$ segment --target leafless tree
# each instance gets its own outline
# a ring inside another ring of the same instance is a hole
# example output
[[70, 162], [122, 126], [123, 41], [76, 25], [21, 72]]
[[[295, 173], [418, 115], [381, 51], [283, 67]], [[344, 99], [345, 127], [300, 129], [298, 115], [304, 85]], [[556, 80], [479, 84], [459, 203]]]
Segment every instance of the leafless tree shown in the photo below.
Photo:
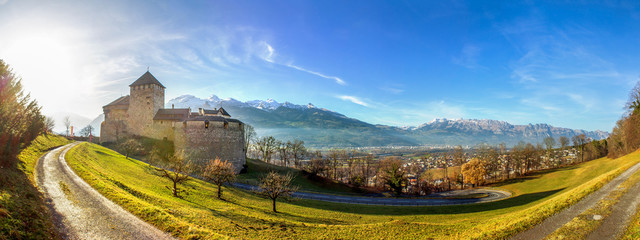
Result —
[[306, 153], [306, 149], [304, 145], [304, 141], [296, 139], [292, 142], [291, 142], [289, 147], [294, 161], [294, 165], [296, 168], [300, 168], [300, 161]]
[[258, 194], [272, 200], [272, 208], [273, 212], [277, 212], [276, 205], [276, 200], [279, 198], [286, 198], [292, 195], [295, 191], [299, 190], [297, 186], [293, 186], [292, 183], [294, 176], [289, 173], [282, 175], [272, 171], [265, 176], [260, 179], [260, 183], [259, 187]]
[[558, 140], [560, 145], [563, 150], [568, 146], [569, 146], [570, 142], [569, 138], [565, 136], [560, 136]]
[[263, 161], [269, 163], [271, 162], [272, 155], [277, 149], [277, 140], [272, 136], [267, 136], [260, 139], [256, 142], [256, 147], [258, 151], [261, 155]]
[[225, 161], [221, 161], [217, 156], [214, 160], [210, 160], [207, 164], [204, 171], [203, 176], [206, 180], [212, 182], [217, 185], [217, 197], [221, 200], [222, 190], [222, 185], [233, 182], [236, 177], [235, 170], [233, 166], [230, 162]]
[[285, 167], [289, 165], [290, 153], [290, 149], [291, 143], [290, 141], [286, 143], [284, 142], [278, 141], [276, 142], [277, 148], [277, 149], [281, 162], [281, 164], [285, 166]]
[[47, 134], [53, 132], [53, 128], [55, 127], [55, 121], [50, 117], [46, 117], [45, 120], [45, 129], [44, 133]]
[[132, 138], [131, 138], [121, 142], [118, 146], [118, 147], [124, 154], [125, 152], [126, 159], [127, 159], [134, 153], [139, 150], [142, 146], [138, 141]]
[[572, 140], [575, 148], [580, 148], [581, 163], [582, 162], [584, 161], [584, 152], [585, 144], [587, 143], [587, 139], [585, 135], [584, 134], [580, 134], [580, 135], [573, 136]]
[[189, 180], [189, 176], [193, 171], [194, 167], [189, 159], [189, 157], [185, 156], [184, 152], [180, 152], [175, 154], [164, 159], [160, 154], [158, 160], [154, 163], [158, 165], [158, 167], [150, 165], [158, 176], [168, 179], [173, 183], [173, 188], [167, 187], [167, 189], [172, 190], [173, 196], [178, 198], [180, 193], [185, 192], [185, 190], [181, 190], [178, 188], [178, 184], [183, 183]]
[[66, 130], [65, 132], [66, 136], [70, 136], [70, 129], [71, 125], [70, 116], [65, 116], [63, 120], [63, 125], [65, 126]]
[[245, 158], [249, 148], [249, 147], [254, 140], [255, 140], [256, 134], [254, 127], [248, 124], [244, 124], [242, 125], [244, 132], [244, 136], [243, 134], [244, 140], [244, 146]]

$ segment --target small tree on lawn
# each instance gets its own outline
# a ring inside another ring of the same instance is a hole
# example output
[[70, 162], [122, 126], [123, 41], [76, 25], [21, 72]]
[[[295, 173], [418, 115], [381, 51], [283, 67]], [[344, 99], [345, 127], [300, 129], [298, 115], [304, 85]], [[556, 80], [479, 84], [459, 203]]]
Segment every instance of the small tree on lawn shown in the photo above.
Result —
[[207, 164], [204, 171], [203, 176], [205, 179], [216, 184], [218, 188], [217, 191], [217, 197], [221, 200], [222, 189], [222, 185], [226, 183], [230, 183], [234, 181], [236, 177], [235, 170], [233, 166], [230, 162], [225, 161], [221, 161], [217, 156], [214, 160], [210, 160]]
[[475, 158], [466, 163], [462, 165], [462, 173], [464, 177], [464, 183], [470, 183], [474, 186], [480, 185], [484, 183], [484, 179], [487, 174], [486, 168], [486, 164], [482, 161], [476, 158]]
[[178, 184], [183, 183], [189, 180], [189, 176], [193, 171], [193, 166], [188, 158], [181, 152], [167, 157], [165, 160], [160, 157], [156, 163], [160, 166], [158, 167], [149, 165], [155, 170], [156, 175], [165, 178], [169, 179], [173, 184], [173, 188], [166, 187], [172, 191], [174, 197], [179, 197], [179, 194], [186, 191], [178, 189]]
[[285, 198], [291, 196], [294, 192], [298, 190], [298, 187], [291, 185], [292, 181], [294, 177], [289, 173], [282, 175], [272, 171], [270, 173], [260, 179], [260, 183], [259, 187], [258, 194], [272, 200], [272, 208], [273, 212], [277, 212], [276, 207], [276, 199], [281, 198]]
[[134, 139], [128, 139], [119, 144], [119, 148], [125, 155], [127, 160], [129, 157], [130, 156], [141, 148], [142, 146], [139, 142]]

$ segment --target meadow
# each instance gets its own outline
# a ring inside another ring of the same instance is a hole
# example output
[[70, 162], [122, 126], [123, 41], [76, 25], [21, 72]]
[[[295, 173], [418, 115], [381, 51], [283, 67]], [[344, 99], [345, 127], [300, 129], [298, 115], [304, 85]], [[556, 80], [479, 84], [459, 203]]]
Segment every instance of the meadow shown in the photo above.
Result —
[[457, 206], [429, 207], [399, 207], [341, 204], [299, 199], [289, 202], [278, 202], [279, 213], [271, 213], [270, 202], [249, 192], [233, 188], [226, 188], [221, 201], [215, 197], [215, 185], [195, 179], [182, 186], [189, 192], [181, 198], [175, 198], [165, 186], [169, 186], [169, 181], [156, 176], [146, 163], [132, 159], [127, 159], [118, 153], [95, 144], [83, 143], [68, 152], [67, 161], [74, 171], [105, 196], [139, 217], [180, 238], [219, 238], [268, 239], [292, 238], [299, 239], [357, 239], [368, 238], [423, 239], [427, 238], [446, 239], [493, 239], [504, 238], [530, 227], [594, 191], [632, 165], [640, 161], [640, 151], [616, 159], [602, 158], [577, 165], [534, 173], [526, 177], [514, 179], [492, 186], [512, 192], [513, 197], [497, 202]]
[[40, 157], [50, 149], [69, 143], [70, 141], [63, 137], [52, 135], [41, 135], [31, 142], [31, 144], [19, 153], [17, 165], [13, 168], [0, 168], [0, 239], [55, 239], [59, 237], [55, 230], [47, 207], [45, 204], [43, 195], [37, 190], [34, 175], [35, 167]]

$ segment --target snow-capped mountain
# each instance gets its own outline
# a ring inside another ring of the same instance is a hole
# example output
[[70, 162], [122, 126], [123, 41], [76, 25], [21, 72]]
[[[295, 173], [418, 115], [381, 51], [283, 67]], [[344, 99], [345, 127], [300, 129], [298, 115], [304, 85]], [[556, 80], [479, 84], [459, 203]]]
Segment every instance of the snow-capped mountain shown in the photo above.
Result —
[[504, 143], [511, 146], [521, 141], [538, 143], [547, 137], [571, 136], [583, 134], [593, 139], [603, 139], [608, 136], [608, 132], [598, 131], [588, 131], [554, 127], [546, 124], [513, 125], [505, 121], [482, 119], [435, 119], [419, 126], [408, 126], [398, 127], [370, 124], [327, 109], [317, 107], [310, 103], [306, 105], [299, 105], [288, 102], [280, 103], [272, 99], [242, 102], [232, 98], [221, 99], [214, 95], [209, 98], [203, 99], [190, 95], [184, 95], [170, 100], [167, 104], [167, 108], [215, 108], [224, 107], [232, 117], [254, 126], [260, 136], [272, 135], [279, 139], [288, 140], [297, 138], [305, 141], [309, 146], [324, 147], [356, 147], [361, 146], [416, 145], [473, 145], [481, 143], [495, 144]]
[[202, 99], [191, 95], [183, 95], [168, 101], [167, 107], [185, 108], [189, 107], [194, 108], [214, 108], [218, 106], [250, 107], [251, 107], [267, 111], [272, 111], [282, 107], [297, 109], [304, 109], [317, 108], [312, 104], [310, 103], [306, 105], [298, 105], [288, 102], [280, 103], [272, 99], [262, 100], [254, 100], [242, 102], [232, 98], [222, 99], [214, 95], [206, 99]]

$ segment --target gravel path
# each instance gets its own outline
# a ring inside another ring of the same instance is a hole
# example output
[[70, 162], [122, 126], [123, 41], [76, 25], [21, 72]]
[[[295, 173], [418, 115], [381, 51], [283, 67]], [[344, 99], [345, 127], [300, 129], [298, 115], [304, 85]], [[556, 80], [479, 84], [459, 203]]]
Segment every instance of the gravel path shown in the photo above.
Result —
[[[633, 166], [623, 173], [595, 192], [591, 194], [572, 206], [546, 219], [541, 223], [528, 230], [516, 235], [511, 239], [521, 239], [525, 240], [542, 239], [555, 231], [584, 211], [592, 207], [603, 198], [608, 195], [640, 168], [640, 163]], [[633, 193], [637, 194], [639, 192], [630, 190], [629, 193]], [[617, 224], [622, 224], [619, 220]]]
[[[447, 199], [417, 198], [394, 198], [372, 197], [344, 196], [327, 194], [303, 192], [295, 192], [292, 197], [330, 202], [356, 204], [377, 205], [404, 206], [432, 206], [453, 205], [457, 205], [479, 203], [489, 202], [501, 200], [510, 197], [511, 193], [503, 191], [488, 189], [471, 189], [473, 190], [451, 191], [457, 193], [457, 195], [461, 195], [481, 193], [485, 193], [489, 196], [481, 198], [461, 199]], [[256, 190], [257, 186], [238, 183], [234, 183], [233, 186], [239, 188], [247, 190]], [[453, 197], [456, 195], [451, 193], [450, 192], [449, 197]]]
[[[36, 167], [36, 179], [39, 188], [45, 195], [46, 201], [53, 213], [55, 224], [66, 239], [173, 239], [170, 235], [141, 220], [104, 197], [91, 187], [74, 173], [66, 163], [64, 157], [67, 151], [79, 143], [72, 143], [51, 151], [41, 158]], [[60, 156], [56, 159], [56, 155], [61, 152]]]
[[635, 216], [638, 205], [640, 202], [640, 183], [637, 183], [625, 193], [613, 207], [610, 215], [605, 219], [601, 226], [589, 235], [587, 239], [590, 240], [594, 240], [617, 239], [621, 237], [633, 216]]

